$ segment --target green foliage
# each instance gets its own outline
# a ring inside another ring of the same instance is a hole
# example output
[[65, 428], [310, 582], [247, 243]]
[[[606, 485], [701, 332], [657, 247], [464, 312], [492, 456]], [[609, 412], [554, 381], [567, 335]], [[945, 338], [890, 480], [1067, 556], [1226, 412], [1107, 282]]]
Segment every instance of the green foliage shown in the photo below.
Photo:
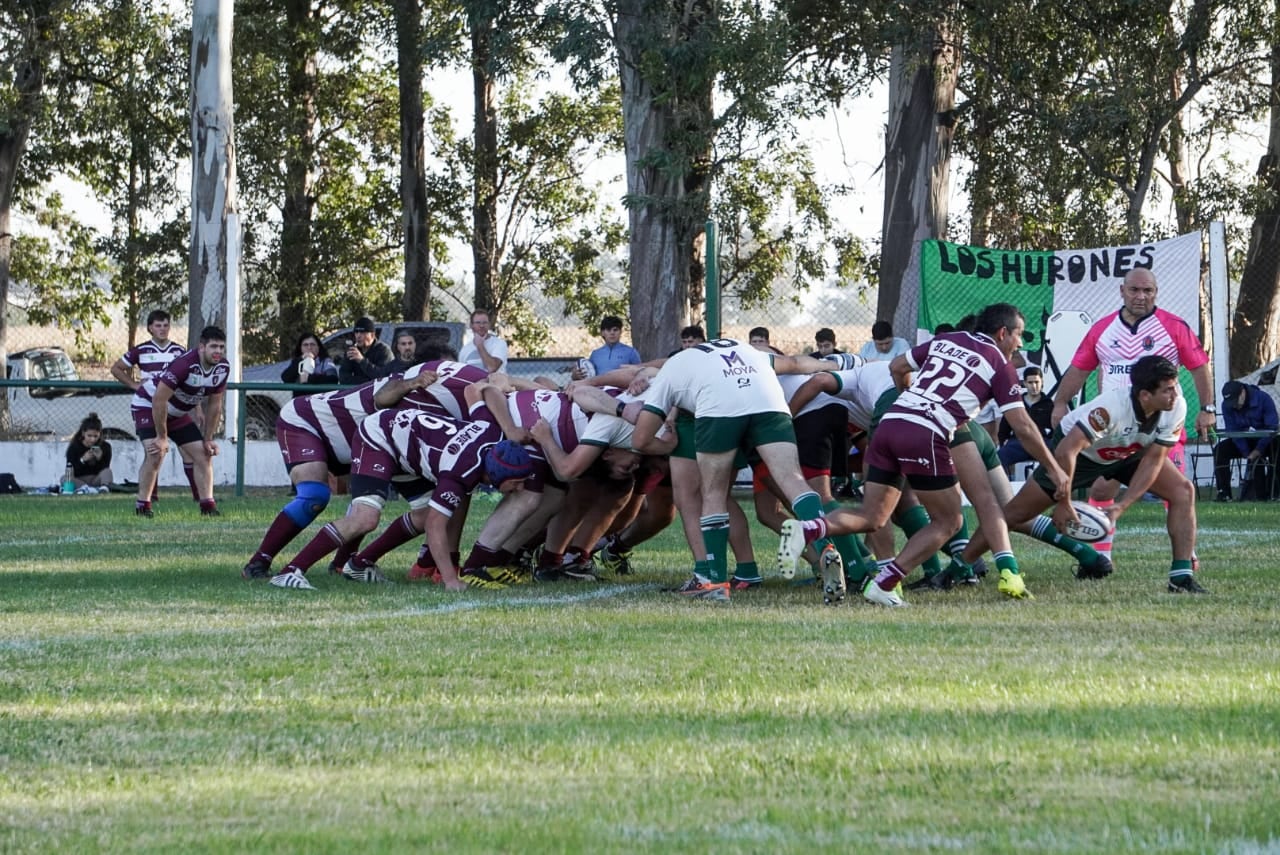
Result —
[[[273, 3], [245, 3], [238, 6], [235, 70], [237, 77], [237, 160], [244, 239], [246, 351], [253, 358], [275, 356], [303, 329], [330, 329], [348, 324], [362, 313], [395, 318], [401, 310], [390, 286], [400, 278], [402, 237], [399, 196], [399, 128], [395, 73], [374, 51], [370, 39], [380, 26], [374, 5], [325, 1], [311, 6], [299, 18], [288, 17]], [[281, 228], [282, 213], [288, 209], [287, 222], [301, 232], [285, 234]], [[302, 208], [288, 208], [292, 194], [305, 193]], [[304, 174], [306, 184], [294, 183]]]
[[[617, 88], [607, 88], [573, 96], [553, 91], [532, 102], [532, 81], [518, 76], [502, 87], [497, 155], [498, 187], [497, 279], [493, 304], [508, 339], [530, 355], [542, 355], [548, 343], [548, 320], [534, 310], [537, 293], [562, 300], [564, 317], [577, 316], [588, 326], [604, 312], [625, 313], [625, 296], [600, 292], [609, 275], [599, 259], [610, 257], [626, 242], [625, 230], [604, 201], [601, 185], [589, 176], [589, 167], [619, 145], [621, 122]], [[476, 157], [472, 139], [458, 142], [454, 163], [458, 172], [464, 172]]]
[[73, 330], [78, 351], [90, 349], [91, 335], [96, 326], [111, 323], [106, 310], [108, 296], [102, 284], [109, 271], [108, 261], [97, 251], [96, 233], [65, 210], [61, 196], [55, 193], [47, 197], [43, 205], [34, 212], [34, 224], [39, 231], [18, 237], [13, 244], [11, 276], [27, 294], [25, 301], [29, 321], [39, 325], [55, 325]]

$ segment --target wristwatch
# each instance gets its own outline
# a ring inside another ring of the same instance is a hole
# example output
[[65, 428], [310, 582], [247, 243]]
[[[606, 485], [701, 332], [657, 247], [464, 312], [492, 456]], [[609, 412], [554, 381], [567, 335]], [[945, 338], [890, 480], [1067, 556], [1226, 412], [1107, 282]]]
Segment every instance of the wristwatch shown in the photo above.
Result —
[[1212, 404], [1202, 405], [1201, 410], [1207, 413], [1216, 415], [1219, 412], [1216, 406]]

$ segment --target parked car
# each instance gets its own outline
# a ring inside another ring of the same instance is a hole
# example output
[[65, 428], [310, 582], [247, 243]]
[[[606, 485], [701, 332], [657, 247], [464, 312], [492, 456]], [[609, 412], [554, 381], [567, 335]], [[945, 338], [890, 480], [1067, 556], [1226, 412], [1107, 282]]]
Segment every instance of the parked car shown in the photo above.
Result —
[[[130, 407], [133, 391], [114, 382], [82, 387], [38, 388], [11, 386], [5, 388], [12, 434], [61, 439], [69, 438], [78, 428], [81, 421], [91, 412], [97, 412], [103, 423], [103, 435], [109, 439], [134, 440], [134, 424]], [[8, 354], [6, 365], [6, 378], [13, 380], [40, 381], [77, 381], [81, 379], [73, 362], [61, 347], [46, 345]]]
[[[401, 322], [377, 323], [377, 338], [393, 349], [395, 340], [402, 332], [412, 332], [420, 348], [427, 344], [444, 344], [460, 351], [465, 326], [458, 322]], [[275, 422], [280, 410], [292, 397], [293, 393], [286, 390], [262, 390], [246, 392], [246, 439], [273, 440]], [[282, 373], [291, 361], [286, 359], [271, 364], [242, 368], [242, 382], [282, 384]], [[322, 337], [322, 345], [329, 356], [335, 363], [340, 363], [346, 352], [346, 342], [352, 339], [355, 328], [349, 327]]]

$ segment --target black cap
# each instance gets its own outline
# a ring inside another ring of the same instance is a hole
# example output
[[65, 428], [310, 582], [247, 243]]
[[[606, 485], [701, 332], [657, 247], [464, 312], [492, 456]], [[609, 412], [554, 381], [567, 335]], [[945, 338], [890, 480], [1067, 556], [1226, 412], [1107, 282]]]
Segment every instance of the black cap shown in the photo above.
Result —
[[1226, 382], [1222, 388], [1222, 403], [1224, 407], [1234, 409], [1240, 392], [1245, 388], [1245, 384], [1239, 381], [1232, 380]]
[[376, 332], [376, 326], [373, 320], [367, 316], [363, 316], [356, 321], [354, 327], [354, 331], [367, 332]]

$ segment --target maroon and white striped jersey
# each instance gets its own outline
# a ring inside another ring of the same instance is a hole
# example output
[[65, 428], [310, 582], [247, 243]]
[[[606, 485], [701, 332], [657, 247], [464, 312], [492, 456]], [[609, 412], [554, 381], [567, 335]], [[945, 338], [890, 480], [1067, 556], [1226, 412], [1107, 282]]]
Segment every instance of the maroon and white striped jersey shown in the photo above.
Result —
[[965, 332], [943, 333], [907, 352], [906, 358], [916, 372], [912, 383], [883, 417], [882, 421], [904, 420], [919, 424], [950, 440], [956, 428], [976, 416], [986, 402], [994, 399], [1001, 412], [1024, 407], [1021, 384], [1016, 372], [992, 339], [985, 335]]
[[489, 380], [489, 374], [483, 369], [464, 363], [446, 360], [433, 360], [412, 367], [405, 372], [388, 376], [382, 382], [397, 379], [411, 380], [425, 371], [434, 371], [438, 377], [437, 382], [426, 388], [413, 390], [404, 397], [397, 407], [422, 409], [430, 412], [437, 412], [459, 420], [467, 420], [468, 406], [464, 396], [466, 388], [477, 382]]
[[327, 445], [338, 462], [346, 464], [351, 463], [351, 445], [362, 420], [376, 411], [374, 400], [376, 382], [370, 382], [354, 388], [348, 387], [292, 399], [282, 408], [276, 423], [304, 431], [318, 437]]
[[[633, 426], [617, 417], [601, 414], [587, 414], [563, 393], [545, 389], [516, 391], [507, 396], [508, 410], [515, 424], [528, 429], [541, 418], [549, 422], [556, 445], [567, 453], [572, 452], [580, 443], [605, 447], [629, 447]], [[472, 418], [487, 418], [487, 408], [479, 407], [472, 409]], [[542, 453], [535, 444], [527, 447], [533, 456], [541, 457]]]
[[449, 516], [460, 506], [462, 497], [472, 492], [484, 477], [484, 454], [504, 437], [497, 424], [485, 421], [462, 422], [422, 410], [410, 409], [381, 410], [363, 420], [358, 430], [357, 455], [367, 454], [371, 450], [385, 454], [399, 470], [375, 473], [366, 471], [358, 458], [352, 461], [355, 470], [372, 475], [384, 475], [388, 480], [397, 475], [407, 474], [421, 477], [435, 484], [429, 505]]
[[173, 360], [157, 375], [146, 379], [136, 390], [131, 403], [133, 409], [151, 409], [158, 386], [162, 384], [171, 388], [173, 392], [168, 401], [167, 414], [170, 418], [180, 417], [191, 412], [203, 398], [222, 394], [229, 378], [230, 364], [224, 359], [206, 369], [202, 364], [199, 349], [192, 349]]
[[130, 368], [138, 366], [141, 381], [157, 376], [174, 360], [183, 354], [187, 349], [172, 340], [160, 346], [153, 339], [133, 346], [120, 359]]

